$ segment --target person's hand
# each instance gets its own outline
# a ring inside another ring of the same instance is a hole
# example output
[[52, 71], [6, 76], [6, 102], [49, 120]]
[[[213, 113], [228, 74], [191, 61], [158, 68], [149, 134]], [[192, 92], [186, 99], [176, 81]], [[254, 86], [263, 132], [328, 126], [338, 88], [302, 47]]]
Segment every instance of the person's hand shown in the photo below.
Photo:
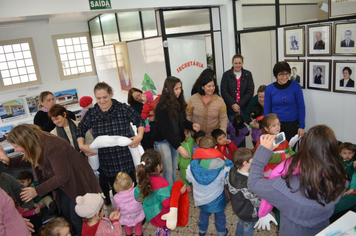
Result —
[[128, 145], [132, 148], [136, 148], [140, 143], [143, 137], [139, 135], [132, 137], [129, 138], [133, 141]]
[[304, 129], [299, 128], [298, 131], [298, 135], [301, 137], [303, 137], [305, 132]]
[[286, 152], [285, 157], [286, 159], [290, 158], [292, 155], [293, 154], [287, 153]]
[[238, 104], [234, 104], [231, 106], [234, 111], [239, 114], [240, 112], [240, 106]]
[[273, 135], [267, 134], [266, 135], [262, 135], [260, 138], [260, 145], [261, 145], [272, 151], [273, 150], [279, 146], [279, 144], [278, 144], [275, 146], [273, 146], [273, 142], [276, 136], [277, 135]]
[[184, 194], [186, 190], [186, 185], [185, 185], [181, 188], [180, 193], [183, 194]]
[[29, 219], [25, 218], [22, 219], [25, 221], [25, 222], [29, 231], [33, 233], [35, 232], [34, 227], [34, 226], [30, 221]]
[[259, 124], [254, 118], [250, 123], [249, 125], [256, 129], [259, 129]]
[[179, 153], [183, 158], [190, 159], [190, 157], [187, 151], [181, 146], [179, 146], [177, 150], [178, 150]]
[[109, 215], [109, 219], [112, 221], [115, 220], [119, 220], [121, 216], [120, 212], [119, 212], [115, 210], [116, 211], [114, 211]]
[[41, 211], [42, 204], [37, 204], [35, 211], [36, 214], [39, 214]]
[[267, 227], [267, 230], [270, 230], [270, 223], [271, 221], [277, 225], [278, 225], [278, 224], [274, 217], [269, 213], [265, 216], [260, 218], [259, 219], [256, 223], [254, 227], [254, 228], [261, 229], [261, 227], [264, 231]]
[[346, 197], [345, 196], [350, 194], [355, 190], [353, 189], [349, 189], [349, 190], [344, 193], [343, 193], [342, 197]]
[[228, 145], [231, 141], [232, 140], [227, 139], [227, 143]]
[[2, 146], [1, 144], [0, 146], [0, 161], [7, 165], [10, 163], [10, 159], [7, 155]]
[[27, 188], [23, 188], [21, 194], [20, 192], [20, 196], [22, 200], [22, 201], [26, 202], [26, 203], [30, 201], [35, 197], [38, 195], [34, 187], [25, 187]]
[[193, 123], [193, 128], [196, 132], [200, 131], [200, 127], [201, 128], [199, 124], [197, 123]]
[[87, 156], [92, 156], [97, 154], [97, 153], [93, 151], [88, 147], [91, 145], [87, 144], [89, 145], [83, 145], [79, 146], [79, 147], [81, 151], [82, 152]]

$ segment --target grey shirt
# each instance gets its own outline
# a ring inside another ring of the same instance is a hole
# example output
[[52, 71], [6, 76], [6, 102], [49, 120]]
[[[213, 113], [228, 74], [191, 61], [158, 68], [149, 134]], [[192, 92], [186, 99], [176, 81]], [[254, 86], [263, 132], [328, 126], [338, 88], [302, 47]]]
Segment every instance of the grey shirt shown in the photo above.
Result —
[[282, 177], [268, 180], [263, 178], [263, 170], [273, 153], [273, 152], [262, 146], [260, 144], [254, 156], [254, 160], [252, 163], [250, 173], [248, 180], [248, 188], [255, 193], [266, 200], [280, 210], [280, 236], [286, 235], [291, 236], [304, 235], [302, 236], [315, 235], [329, 225], [329, 218], [333, 213], [335, 204], [340, 200], [341, 194], [337, 200], [323, 206], [316, 202], [305, 197], [300, 191], [294, 192], [291, 190], [299, 188], [299, 181], [298, 176], [293, 176], [290, 181], [291, 189], [288, 188], [286, 182], [281, 178]]

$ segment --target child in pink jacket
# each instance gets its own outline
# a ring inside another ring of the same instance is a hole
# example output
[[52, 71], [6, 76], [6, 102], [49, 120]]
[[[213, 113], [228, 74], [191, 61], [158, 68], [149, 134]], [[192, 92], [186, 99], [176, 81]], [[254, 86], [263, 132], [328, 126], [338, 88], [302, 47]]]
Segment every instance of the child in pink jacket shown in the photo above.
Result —
[[135, 188], [132, 180], [128, 174], [121, 172], [119, 172], [114, 183], [114, 189], [117, 193], [113, 196], [113, 203], [115, 207], [119, 208], [121, 214], [120, 223], [125, 226], [125, 231], [127, 236], [133, 235], [133, 228], [135, 231], [135, 235], [138, 236], [142, 235], [142, 222], [145, 216], [143, 209], [142, 203], [137, 201], [134, 196], [134, 192]]

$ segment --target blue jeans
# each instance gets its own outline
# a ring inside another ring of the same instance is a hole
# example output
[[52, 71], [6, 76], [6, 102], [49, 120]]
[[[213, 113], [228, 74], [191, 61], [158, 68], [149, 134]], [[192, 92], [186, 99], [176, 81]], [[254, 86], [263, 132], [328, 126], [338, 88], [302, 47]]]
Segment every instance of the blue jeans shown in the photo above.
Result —
[[237, 228], [236, 231], [235, 236], [253, 236], [254, 232], [255, 231], [254, 226], [256, 222], [251, 222], [243, 221], [239, 219], [237, 224]]
[[[225, 236], [226, 234], [226, 220], [225, 209], [222, 210], [222, 211], [215, 213], [215, 225], [217, 232], [219, 236]], [[208, 229], [209, 223], [209, 218], [211, 214], [210, 212], [207, 212], [200, 210], [199, 223], [198, 222], [199, 232], [202, 233], [206, 233]]]
[[166, 139], [162, 141], [155, 141], [154, 144], [154, 149], [160, 153], [162, 157], [163, 171], [163, 176], [169, 183], [169, 184], [173, 185], [173, 183], [177, 181], [177, 178], [176, 173], [178, 160], [179, 152], [172, 147], [169, 142]]

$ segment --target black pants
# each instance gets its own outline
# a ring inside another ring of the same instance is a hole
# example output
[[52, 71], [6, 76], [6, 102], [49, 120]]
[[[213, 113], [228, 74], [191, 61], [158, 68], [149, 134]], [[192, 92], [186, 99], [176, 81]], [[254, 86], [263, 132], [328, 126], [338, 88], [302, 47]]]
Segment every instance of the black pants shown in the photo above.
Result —
[[295, 136], [298, 132], [299, 126], [299, 118], [298, 120], [290, 122], [280, 122], [281, 124], [281, 131], [285, 132], [286, 140], [289, 142], [291, 138]]
[[82, 226], [83, 222], [81, 217], [76, 214], [75, 209], [76, 202], [67, 196], [62, 190], [58, 189], [58, 194], [60, 201], [61, 208], [62, 212], [61, 212], [64, 217], [67, 218], [73, 227], [75, 235], [81, 236], [82, 230]]

